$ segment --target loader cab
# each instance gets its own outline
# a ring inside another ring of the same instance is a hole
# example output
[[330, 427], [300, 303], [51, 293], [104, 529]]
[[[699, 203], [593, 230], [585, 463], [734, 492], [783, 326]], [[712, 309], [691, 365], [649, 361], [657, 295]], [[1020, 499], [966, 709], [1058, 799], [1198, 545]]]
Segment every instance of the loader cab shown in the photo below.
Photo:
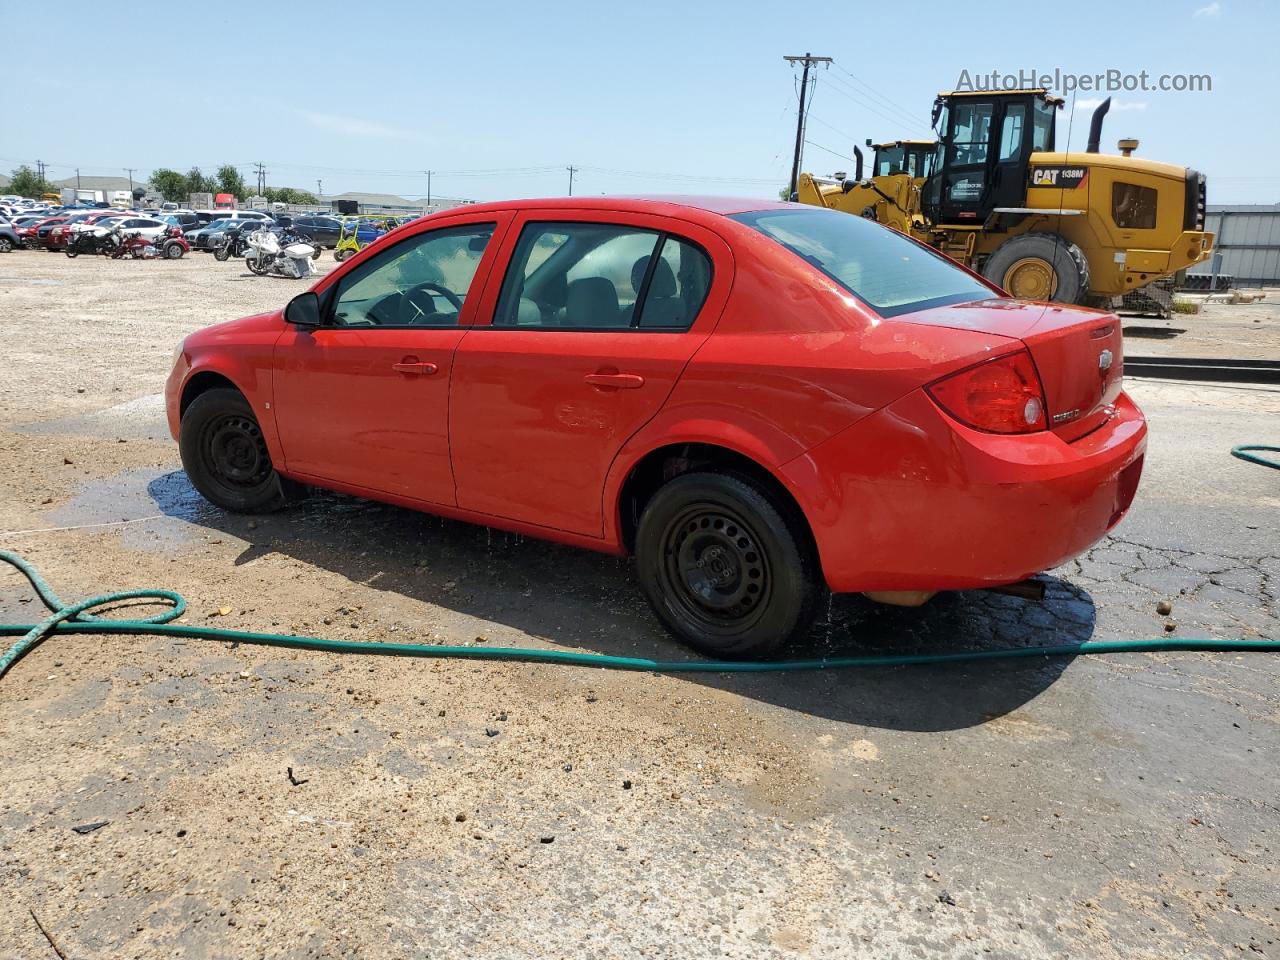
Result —
[[1042, 89], [995, 92], [988, 91], [943, 93], [935, 101], [933, 119], [939, 140], [935, 149], [934, 166], [923, 190], [922, 202], [929, 220], [938, 225], [979, 227], [996, 211], [1022, 208], [1025, 204], [1030, 154], [1055, 150], [1055, 113], [1064, 101]]
[[924, 179], [932, 173], [935, 160], [937, 141], [927, 140], [902, 140], [878, 144], [872, 144], [869, 139], [866, 144], [874, 149], [872, 177], [888, 176], [905, 173], [913, 179]]

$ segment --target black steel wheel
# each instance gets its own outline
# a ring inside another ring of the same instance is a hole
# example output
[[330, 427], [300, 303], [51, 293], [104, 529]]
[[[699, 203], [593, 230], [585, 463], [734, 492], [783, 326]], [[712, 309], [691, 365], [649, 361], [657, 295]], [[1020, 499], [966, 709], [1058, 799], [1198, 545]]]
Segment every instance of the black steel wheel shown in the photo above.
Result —
[[767, 656], [808, 630], [819, 590], [809, 538], [794, 510], [746, 478], [718, 473], [691, 473], [675, 478], [656, 492], [644, 509], [637, 532], [636, 557], [640, 582], [658, 618], [673, 635], [703, 652], [719, 657], [752, 658]]
[[198, 492], [215, 505], [236, 512], [264, 512], [279, 507], [284, 501], [281, 479], [275, 471], [261, 428], [244, 396], [232, 388], [219, 388], [202, 393], [192, 401], [182, 416], [179, 443], [184, 468]]

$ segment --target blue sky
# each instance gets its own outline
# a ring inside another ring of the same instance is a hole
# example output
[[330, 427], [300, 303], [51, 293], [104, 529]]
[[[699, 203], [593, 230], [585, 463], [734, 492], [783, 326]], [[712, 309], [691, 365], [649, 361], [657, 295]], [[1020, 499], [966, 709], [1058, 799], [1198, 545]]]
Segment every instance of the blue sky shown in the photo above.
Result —
[[[1212, 92], [1118, 92], [1104, 131], [1104, 150], [1122, 135], [1141, 139], [1140, 156], [1196, 167], [1209, 175], [1210, 203], [1280, 202], [1280, 124], [1275, 123], [1277, 9], [1269, 0], [1181, 0], [1152, 4], [1076, 0], [1069, 4], [1006, 3], [816, 4], [733, 2], [433, 2], [165, 3], [43, 4], [0, 0], [6, 36], [30, 39], [6, 45], [8, 108], [0, 133], [0, 171], [43, 158], [55, 180], [72, 174], [123, 175], [123, 168], [188, 167], [265, 162], [272, 186], [389, 192], [415, 198], [426, 193], [426, 168], [434, 169], [433, 194], [481, 199], [565, 194], [570, 164], [579, 167], [574, 193], [709, 193], [773, 196], [788, 176], [794, 133], [797, 73], [781, 57], [807, 52], [835, 57], [835, 67], [818, 72], [804, 168], [818, 174], [848, 168], [851, 144], [926, 132], [935, 92], [953, 87], [960, 75], [1028, 70], [1212, 75]], [[1084, 147], [1088, 107], [1081, 106], [1071, 130], [1072, 147]], [[1059, 117], [1059, 146], [1067, 139], [1068, 114]]]

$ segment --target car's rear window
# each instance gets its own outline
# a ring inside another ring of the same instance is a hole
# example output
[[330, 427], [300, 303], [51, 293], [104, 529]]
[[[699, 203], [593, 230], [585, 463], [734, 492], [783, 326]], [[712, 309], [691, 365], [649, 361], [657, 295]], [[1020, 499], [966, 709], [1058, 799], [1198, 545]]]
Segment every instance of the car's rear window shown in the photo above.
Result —
[[891, 317], [942, 305], [986, 299], [995, 295], [993, 291], [944, 258], [891, 229], [847, 213], [812, 208], [793, 210], [766, 210], [732, 215], [734, 219], [768, 236], [844, 287], [882, 316]]

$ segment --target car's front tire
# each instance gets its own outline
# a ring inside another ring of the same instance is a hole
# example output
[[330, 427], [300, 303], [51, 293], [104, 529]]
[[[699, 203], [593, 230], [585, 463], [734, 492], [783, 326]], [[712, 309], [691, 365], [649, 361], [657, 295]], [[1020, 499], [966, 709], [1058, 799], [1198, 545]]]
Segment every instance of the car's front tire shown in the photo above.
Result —
[[679, 639], [708, 655], [736, 659], [766, 658], [787, 643], [806, 634], [811, 624], [820, 590], [817, 563], [801, 517], [769, 491], [741, 476], [695, 471], [677, 477], [660, 488], [647, 503], [638, 526], [635, 552], [639, 581], [655, 613], [666, 629]]
[[250, 405], [240, 392], [232, 388], [215, 388], [198, 395], [182, 415], [179, 438], [180, 455], [186, 472], [196, 490], [210, 502], [226, 510], [239, 513], [259, 513], [276, 509], [284, 504], [282, 478], [276, 473], [260, 427]]

